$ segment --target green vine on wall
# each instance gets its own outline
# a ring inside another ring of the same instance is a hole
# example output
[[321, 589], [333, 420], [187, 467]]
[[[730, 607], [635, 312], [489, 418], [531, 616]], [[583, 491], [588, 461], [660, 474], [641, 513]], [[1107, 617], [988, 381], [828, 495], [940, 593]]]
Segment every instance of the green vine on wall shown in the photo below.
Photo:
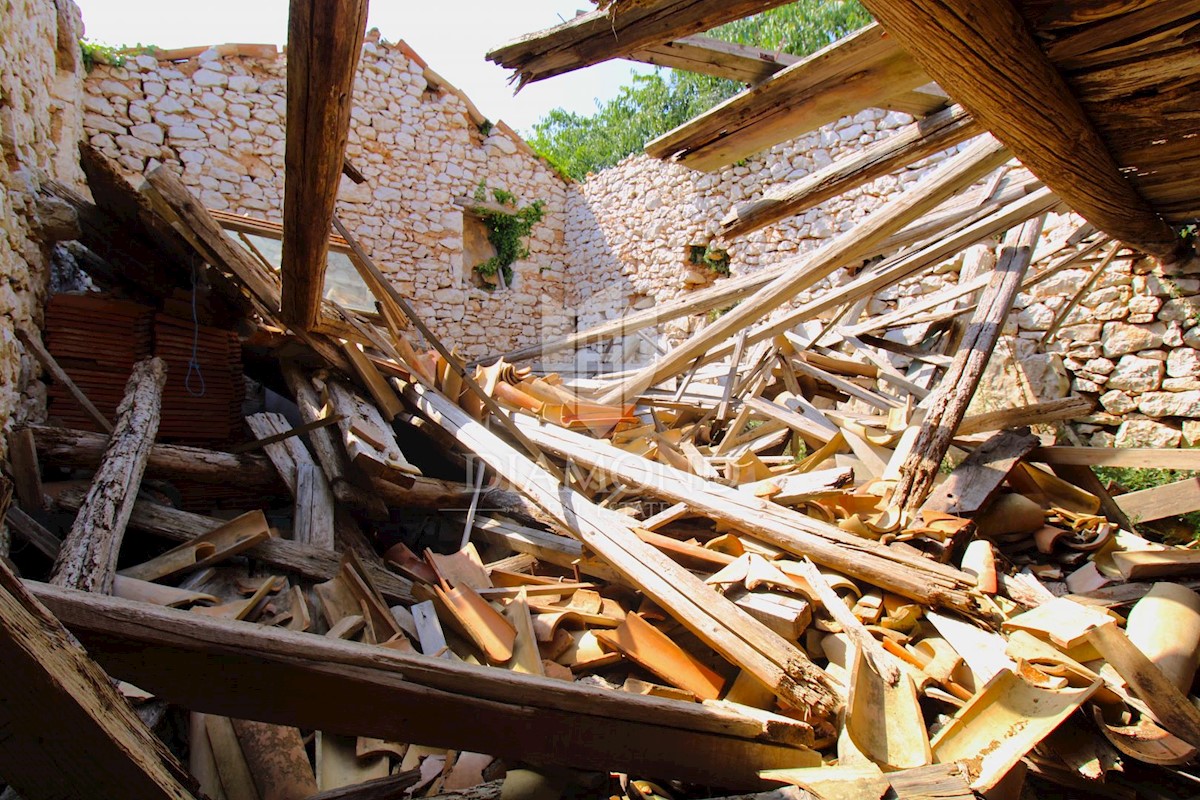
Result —
[[497, 209], [482, 205], [471, 209], [484, 223], [488, 232], [488, 240], [496, 250], [497, 255], [473, 267], [481, 276], [490, 277], [500, 272], [505, 285], [511, 285], [513, 276], [511, 265], [521, 259], [528, 257], [530, 252], [524, 240], [544, 217], [544, 201], [536, 200], [526, 206], [518, 208], [516, 195], [501, 189], [490, 189], [482, 180], [474, 193], [474, 199], [482, 203], [487, 203], [489, 190], [493, 199], [503, 209]]

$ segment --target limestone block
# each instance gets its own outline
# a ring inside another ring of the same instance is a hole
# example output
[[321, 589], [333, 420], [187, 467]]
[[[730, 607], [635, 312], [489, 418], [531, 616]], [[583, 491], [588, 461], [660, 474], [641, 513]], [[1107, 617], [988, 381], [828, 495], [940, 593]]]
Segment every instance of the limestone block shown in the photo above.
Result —
[[1158, 313], [1158, 319], [1166, 321], [1178, 321], [1190, 324], [1195, 322], [1200, 315], [1200, 298], [1192, 297], [1177, 297], [1165, 301]]
[[1171, 350], [1167, 356], [1167, 374], [1172, 377], [1190, 377], [1200, 375], [1200, 350], [1189, 347], [1178, 347]]
[[1110, 358], [1149, 349], [1161, 347], [1165, 325], [1136, 326], [1120, 322], [1107, 322], [1103, 328], [1103, 347], [1105, 356]]
[[1141, 396], [1138, 400], [1138, 411], [1150, 417], [1168, 417], [1172, 416], [1189, 417], [1200, 417], [1200, 390], [1191, 390], [1178, 392], [1149, 392]]
[[1165, 370], [1163, 362], [1134, 355], [1124, 355], [1117, 363], [1115, 369], [1109, 374], [1108, 388], [1128, 391], [1134, 393], [1156, 391], [1161, 385]]
[[1122, 422], [1114, 441], [1115, 447], [1150, 447], [1171, 448], [1179, 446], [1183, 438], [1181, 430], [1167, 424], [1147, 419], [1133, 419]]
[[206, 87], [225, 87], [228, 83], [228, 76], [220, 72], [216, 71], [217, 63], [209, 63], [206, 67], [198, 70], [192, 75], [192, 80], [196, 85]]
[[1101, 406], [1107, 411], [1113, 414], [1120, 415], [1126, 414], [1137, 408], [1137, 402], [1132, 399], [1128, 394], [1120, 390], [1110, 389], [1102, 394], [1099, 398]]

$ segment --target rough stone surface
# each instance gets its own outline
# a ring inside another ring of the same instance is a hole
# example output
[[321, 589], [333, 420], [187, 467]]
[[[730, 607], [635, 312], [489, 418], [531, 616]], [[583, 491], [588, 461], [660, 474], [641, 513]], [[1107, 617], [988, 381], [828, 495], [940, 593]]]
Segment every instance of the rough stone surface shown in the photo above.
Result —
[[1141, 395], [1138, 402], [1138, 411], [1150, 417], [1200, 417], [1200, 390], [1174, 392], [1170, 391], [1150, 392]]
[[[54, 240], [70, 234], [70, 220], [62, 218], [60, 205], [45, 200], [39, 191], [48, 178], [82, 189], [82, 174], [77, 162], [75, 143], [83, 137], [82, 63], [75, 44], [83, 30], [79, 11], [72, 1], [58, 4], [41, 0], [10, 0], [0, 15], [0, 156], [0, 282], [0, 425], [5, 433], [13, 424], [44, 416], [44, 391], [35, 380], [39, 369], [15, 339], [14, 328], [39, 329], [48, 285], [51, 250]], [[58, 40], [68, 43], [63, 52], [55, 52]], [[6, 437], [0, 434], [0, 457], [4, 450]]]
[[1154, 391], [1160, 387], [1165, 371], [1163, 362], [1155, 359], [1144, 358], [1136, 355], [1127, 355], [1120, 358], [1110, 375], [1107, 384], [1108, 388], [1122, 390], [1132, 393], [1141, 393]]
[[1118, 447], [1151, 447], [1170, 448], [1177, 447], [1181, 444], [1183, 437], [1182, 432], [1178, 428], [1152, 420], [1144, 419], [1129, 419], [1120, 424], [1114, 443]]

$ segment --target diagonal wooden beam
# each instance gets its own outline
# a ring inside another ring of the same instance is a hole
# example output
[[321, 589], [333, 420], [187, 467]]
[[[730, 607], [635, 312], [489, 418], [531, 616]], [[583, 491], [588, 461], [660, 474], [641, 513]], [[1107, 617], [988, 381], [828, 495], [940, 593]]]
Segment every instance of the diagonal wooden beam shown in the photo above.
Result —
[[864, 0], [864, 5], [928, 73], [1068, 205], [1101, 230], [1133, 247], [1168, 261], [1181, 257], [1180, 239], [1120, 172], [1120, 168], [1068, 84], [1039, 46], [1025, 22], [1009, 0]]
[[514, 69], [518, 87], [614, 58], [622, 58], [649, 46], [661, 44], [785, 4], [786, 0], [612, 0], [601, 8], [578, 16], [559, 25], [527, 35], [497, 48], [487, 54], [487, 59], [506, 68]]
[[699, 73], [749, 84], [756, 84], [788, 66], [801, 60], [799, 56], [725, 41], [702, 35], [696, 35], [648, 47], [627, 55], [627, 59], [644, 63]]
[[283, 222], [281, 315], [284, 323], [310, 331], [319, 319], [330, 229], [348, 135], [354, 78], [366, 26], [367, 0], [292, 0], [290, 5], [287, 58], [287, 125]]

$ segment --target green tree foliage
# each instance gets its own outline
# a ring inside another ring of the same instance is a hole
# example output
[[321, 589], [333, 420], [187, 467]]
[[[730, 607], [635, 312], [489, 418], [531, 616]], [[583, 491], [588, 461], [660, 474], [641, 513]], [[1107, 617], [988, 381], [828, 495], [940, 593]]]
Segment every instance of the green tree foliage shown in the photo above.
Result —
[[[744, 88], [737, 82], [689, 72], [658, 69], [648, 74], [632, 74], [632, 83], [621, 88], [616, 98], [604, 103], [597, 102], [597, 112], [590, 117], [556, 108], [535, 124], [529, 141], [533, 148], [570, 176], [581, 180], [587, 173], [606, 168], [644, 147], [645, 143], [703, 112]], [[856, 0], [798, 0], [793, 3], [715, 28], [708, 34], [719, 39], [802, 56], [811, 53], [869, 23], [872, 19]]]

